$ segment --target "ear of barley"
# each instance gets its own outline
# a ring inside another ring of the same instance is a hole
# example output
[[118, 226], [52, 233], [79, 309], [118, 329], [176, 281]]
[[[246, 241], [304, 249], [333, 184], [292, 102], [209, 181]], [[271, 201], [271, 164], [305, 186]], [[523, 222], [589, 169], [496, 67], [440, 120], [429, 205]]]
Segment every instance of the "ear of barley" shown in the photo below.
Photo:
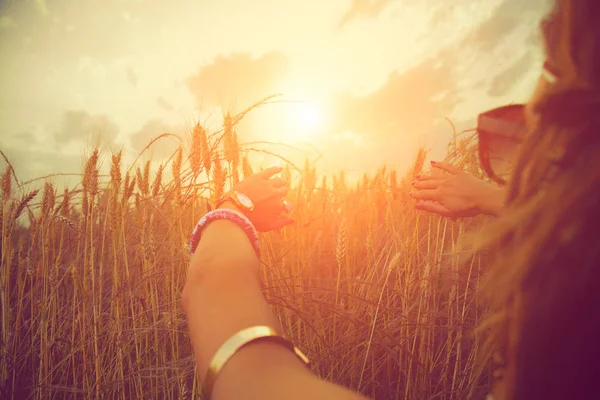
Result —
[[93, 197], [98, 193], [98, 168], [99, 150], [95, 149], [92, 154], [87, 163], [86, 167], [86, 171], [84, 175], [84, 179], [88, 178], [87, 179], [87, 183], [90, 195]]
[[199, 173], [201, 168], [202, 162], [202, 144], [203, 138], [201, 137], [207, 133], [203, 132], [204, 128], [198, 122], [194, 128], [192, 134], [192, 139], [190, 149], [190, 166], [191, 170], [195, 178]]
[[128, 188], [130, 184], [130, 177], [129, 173], [126, 173], [124, 182], [123, 187], [123, 193], [122, 204], [124, 204], [124, 199]]
[[51, 211], [53, 210], [55, 201], [55, 193], [53, 185], [50, 181], [46, 181], [44, 188], [42, 200], [42, 208], [41, 212], [40, 221], [44, 220], [47, 217], [51, 215]]
[[12, 183], [11, 172], [10, 167], [7, 166], [6, 170], [3, 172], [1, 180], [2, 196], [3, 203], [5, 203], [10, 199], [12, 190]]
[[120, 187], [121, 183], [121, 166], [120, 166], [122, 155], [122, 151], [120, 151], [116, 154], [113, 154], [112, 157], [111, 171], [110, 172], [112, 185], [115, 190], [118, 191]]
[[88, 159], [85, 165], [84, 172], [83, 182], [82, 205], [83, 212], [85, 216], [88, 214], [90, 202], [93, 207], [95, 196], [98, 191], [98, 172], [97, 168], [98, 156], [98, 149], [95, 149], [92, 154]]
[[164, 167], [162, 163], [159, 167], [154, 180], [152, 190], [152, 196], [154, 197], [158, 196], [160, 192], [162, 181], [162, 173]]
[[345, 217], [343, 217], [340, 223], [338, 230], [337, 242], [336, 247], [336, 260], [339, 267], [342, 263], [345, 258], [348, 245], [347, 228], [347, 222]]
[[242, 160], [242, 169], [244, 180], [253, 174], [253, 171], [248, 159], [246, 155]]
[[423, 169], [424, 163], [428, 153], [426, 149], [422, 147], [418, 149], [417, 154], [411, 173], [410, 179], [413, 179], [416, 175], [420, 174]]
[[239, 168], [236, 166], [234, 165], [233, 164], [231, 169], [232, 171], [232, 178], [233, 184], [237, 184], [240, 181], [239, 176]]
[[234, 147], [234, 129], [233, 120], [231, 115], [229, 112], [225, 115], [224, 120], [223, 143], [225, 161], [229, 162], [229, 163], [233, 162], [235, 150]]
[[75, 231], [79, 232], [79, 228], [71, 221], [67, 218], [63, 216], [60, 215], [55, 217], [57, 220], [65, 224]]
[[141, 189], [144, 196], [148, 195], [150, 190], [149, 187], [150, 164], [150, 160], [148, 160], [145, 165], [144, 169], [142, 185], [142, 189]]
[[208, 176], [211, 170], [212, 156], [210, 147], [206, 130], [202, 129], [199, 133], [200, 146], [202, 157], [203, 166], [205, 171]]
[[232, 144], [232, 169], [237, 170], [239, 166], [240, 162], [240, 148], [238, 140], [238, 136], [237, 131], [235, 131], [231, 134], [233, 135]]
[[16, 209], [14, 216], [14, 220], [16, 221], [22, 213], [27, 205], [36, 197], [39, 192], [39, 190], [34, 190], [21, 199]]
[[34, 213], [28, 207], [27, 212], [28, 220], [30, 228], [30, 229], [34, 233], [37, 228], [37, 220], [35, 217]]
[[[11, 202], [1, 208], [0, 209], [0, 244], [2, 244], [2, 238], [5, 233], [6, 228], [6, 232], [10, 232], [14, 225], [10, 223], [16, 221], [18, 217], [13, 217], [13, 215], [16, 215], [16, 206], [15, 202]], [[2, 258], [2, 248], [0, 245], [0, 261]]]
[[216, 158], [213, 164], [213, 181], [212, 179], [213, 193], [212, 202], [213, 204], [217, 202], [223, 196], [226, 177], [226, 172], [222, 165], [220, 159]]
[[65, 188], [63, 193], [63, 197], [61, 203], [59, 207], [59, 211], [60, 215], [66, 217], [69, 215], [70, 207], [70, 202], [71, 192], [67, 189], [69, 188]]
[[175, 159], [172, 166], [172, 174], [174, 182], [174, 188], [176, 199], [178, 206], [181, 205], [181, 177], [182, 155], [182, 148], [180, 147], [177, 152]]
[[124, 191], [122, 199], [122, 207], [126, 206], [129, 200], [129, 199], [133, 193], [135, 187], [136, 179], [135, 177], [131, 178], [130, 177], [129, 173], [127, 173], [126, 176], [125, 180]]
[[140, 168], [138, 167], [136, 170], [136, 178], [138, 183], [138, 187], [141, 193], [143, 194], [144, 190], [143, 183], [144, 182], [142, 172]]

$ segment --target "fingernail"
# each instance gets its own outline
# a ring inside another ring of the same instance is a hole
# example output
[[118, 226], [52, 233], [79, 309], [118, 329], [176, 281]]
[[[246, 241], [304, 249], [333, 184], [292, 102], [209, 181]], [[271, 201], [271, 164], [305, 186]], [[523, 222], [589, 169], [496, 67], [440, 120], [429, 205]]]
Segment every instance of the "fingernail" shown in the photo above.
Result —
[[416, 184], [416, 181], [412, 181], [411, 184], [413, 186], [417, 185]]
[[417, 180], [421, 178], [421, 175], [418, 175], [415, 177]]
[[437, 163], [435, 161], [431, 161], [431, 165], [435, 165]]
[[409, 195], [412, 197], [414, 197], [414, 192], [409, 192]]

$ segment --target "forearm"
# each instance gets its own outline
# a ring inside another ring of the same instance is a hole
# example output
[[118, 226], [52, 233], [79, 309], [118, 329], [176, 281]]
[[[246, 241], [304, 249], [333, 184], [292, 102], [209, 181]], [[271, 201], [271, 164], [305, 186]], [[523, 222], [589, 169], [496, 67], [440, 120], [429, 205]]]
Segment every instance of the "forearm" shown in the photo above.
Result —
[[[238, 351], [228, 362], [221, 371], [216, 381], [212, 398], [216, 400], [230, 400], [242, 398], [267, 400], [272, 399], [360, 399], [361, 397], [345, 389], [321, 380], [312, 374], [300, 360], [288, 349], [278, 344], [266, 341], [252, 343]], [[198, 369], [203, 377], [212, 357], [218, 348], [232, 335], [242, 329], [257, 325], [268, 325], [280, 331], [279, 325], [254, 278], [241, 272], [220, 275], [216, 277], [207, 278], [197, 286], [190, 285], [185, 289], [194, 294], [188, 296], [187, 310], [189, 330], [191, 334]]]
[[[217, 221], [206, 228], [197, 250], [192, 259], [183, 295], [183, 305], [187, 316], [190, 335], [200, 376], [204, 377], [211, 359], [219, 347], [234, 333], [251, 326], [266, 325], [280, 331], [280, 327], [260, 289], [258, 270], [258, 261], [244, 233], [230, 221]], [[252, 343], [238, 351], [223, 368], [216, 381], [212, 399], [223, 400], [245, 398], [259, 398], [264, 400], [285, 398], [290, 399], [360, 399], [363, 398], [341, 387], [321, 380], [311, 373], [293, 353], [283, 346], [268, 342]]]
[[223, 370], [214, 390], [213, 400], [230, 400], [247, 399], [278, 400], [282, 399], [291, 400], [366, 400], [364, 397], [343, 387], [321, 379], [309, 371], [302, 363], [298, 363], [295, 355], [281, 346], [270, 342], [258, 342], [240, 350], [227, 366]]
[[259, 282], [259, 262], [244, 232], [231, 221], [214, 221], [205, 229], [197, 249], [192, 258], [182, 296], [183, 307], [187, 315], [189, 329], [199, 371], [203, 376], [214, 353], [230, 336], [242, 329], [255, 325], [268, 325], [278, 329], [277, 322], [272, 313], [261, 292]]

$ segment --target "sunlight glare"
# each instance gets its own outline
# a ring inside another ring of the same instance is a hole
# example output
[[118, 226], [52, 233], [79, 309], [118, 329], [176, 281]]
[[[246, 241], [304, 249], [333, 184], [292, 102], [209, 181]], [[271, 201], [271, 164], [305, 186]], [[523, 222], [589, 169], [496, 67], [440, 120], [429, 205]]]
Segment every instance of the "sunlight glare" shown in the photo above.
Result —
[[323, 122], [323, 112], [317, 106], [310, 104], [305, 104], [299, 109], [298, 116], [298, 123], [300, 128], [304, 131], [308, 133], [313, 133], [318, 130], [322, 128]]
[[325, 117], [323, 109], [316, 104], [307, 102], [301, 102], [296, 104], [290, 110], [291, 112], [288, 117], [289, 124], [288, 133], [288, 137], [294, 141], [308, 141], [316, 139], [317, 135], [322, 134], [325, 128]]

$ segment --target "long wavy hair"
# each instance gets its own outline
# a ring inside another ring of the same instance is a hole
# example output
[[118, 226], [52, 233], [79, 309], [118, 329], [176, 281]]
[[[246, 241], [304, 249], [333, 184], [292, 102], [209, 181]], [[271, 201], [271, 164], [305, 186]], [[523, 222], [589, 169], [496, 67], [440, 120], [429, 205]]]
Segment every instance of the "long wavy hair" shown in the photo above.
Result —
[[506, 213], [488, 226], [489, 235], [478, 245], [488, 253], [492, 261], [483, 286], [483, 294], [489, 299], [492, 312], [479, 330], [484, 338], [479, 366], [486, 365], [497, 351], [505, 363], [503, 375], [494, 392], [496, 400], [509, 400], [600, 398], [600, 0], [557, 0], [552, 12], [543, 22], [541, 28], [545, 44], [547, 65], [558, 77], [557, 82], [548, 86], [540, 97], [528, 105], [528, 138], [522, 146], [508, 189]]

